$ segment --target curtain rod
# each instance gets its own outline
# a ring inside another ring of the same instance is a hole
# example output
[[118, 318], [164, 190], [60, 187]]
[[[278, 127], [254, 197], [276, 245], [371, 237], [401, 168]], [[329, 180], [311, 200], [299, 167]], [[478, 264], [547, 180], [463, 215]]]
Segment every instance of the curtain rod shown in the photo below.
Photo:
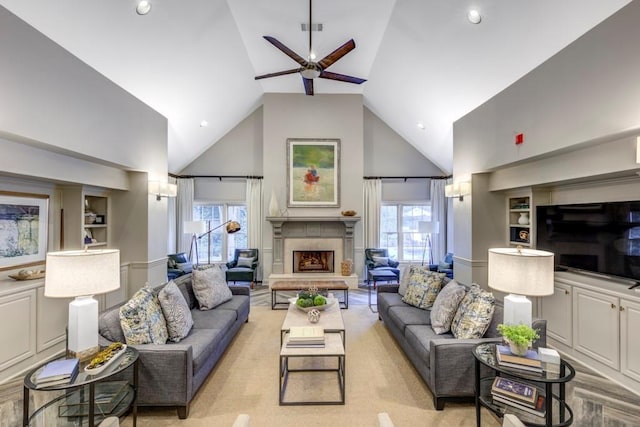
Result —
[[447, 176], [404, 176], [406, 177], [400, 176], [365, 176], [362, 178], [366, 180], [379, 179], [383, 180], [386, 179], [401, 179], [405, 181], [405, 182], [409, 179], [432, 179], [436, 180], [453, 178], [449, 175]]
[[171, 177], [179, 179], [184, 178], [218, 178], [219, 180], [226, 179], [263, 179], [263, 176], [243, 175], [178, 175], [170, 173], [168, 175]]

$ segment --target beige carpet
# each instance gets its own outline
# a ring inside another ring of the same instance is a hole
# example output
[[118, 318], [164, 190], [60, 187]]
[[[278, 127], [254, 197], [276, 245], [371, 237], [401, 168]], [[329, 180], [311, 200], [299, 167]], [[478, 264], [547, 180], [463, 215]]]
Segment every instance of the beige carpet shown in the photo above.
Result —
[[[183, 421], [178, 419], [175, 411], [156, 408], [140, 408], [138, 426], [231, 426], [237, 415], [244, 412], [251, 416], [251, 427], [268, 426], [377, 426], [377, 412], [388, 412], [396, 427], [408, 426], [475, 426], [475, 412], [473, 404], [447, 404], [444, 411], [434, 411], [431, 394], [375, 314], [365, 305], [350, 305], [349, 310], [342, 310], [346, 328], [346, 404], [334, 406], [278, 406], [278, 375], [279, 329], [286, 311], [273, 311], [263, 306], [252, 306], [249, 323], [245, 324], [225, 354], [194, 399], [189, 418]], [[337, 384], [334, 373], [314, 374], [306, 381], [292, 381], [286, 395], [294, 398], [319, 391], [322, 396], [337, 397]], [[482, 426], [500, 426], [495, 418], [483, 409]], [[129, 415], [121, 425], [132, 426], [132, 419]], [[299, 380], [306, 374], [295, 374]]]

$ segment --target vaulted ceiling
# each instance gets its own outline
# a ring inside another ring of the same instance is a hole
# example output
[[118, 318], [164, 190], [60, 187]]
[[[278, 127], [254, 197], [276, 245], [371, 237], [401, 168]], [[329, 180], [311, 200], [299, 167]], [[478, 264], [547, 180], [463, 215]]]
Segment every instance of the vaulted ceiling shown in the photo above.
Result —
[[[316, 0], [313, 4], [313, 24], [322, 23], [322, 31], [313, 31], [313, 51], [319, 60], [353, 37], [357, 47], [332, 65], [329, 71], [368, 79], [361, 85], [314, 78], [315, 94], [362, 93], [365, 105], [445, 172], [452, 171], [452, 123], [530, 71], [623, 6], [631, 0]], [[299, 67], [293, 60], [264, 39], [265, 35], [274, 37], [305, 59], [309, 57], [308, 33], [300, 28], [309, 18], [309, 0], [150, 0], [152, 7], [147, 16], [135, 13], [136, 0], [0, 0], [2, 5], [111, 80], [165, 116], [169, 124], [169, 170], [177, 173], [261, 105], [262, 94], [271, 92], [305, 94], [301, 76], [296, 73], [255, 81], [254, 76]], [[483, 18], [480, 24], [471, 24], [467, 18], [469, 9], [477, 9]]]

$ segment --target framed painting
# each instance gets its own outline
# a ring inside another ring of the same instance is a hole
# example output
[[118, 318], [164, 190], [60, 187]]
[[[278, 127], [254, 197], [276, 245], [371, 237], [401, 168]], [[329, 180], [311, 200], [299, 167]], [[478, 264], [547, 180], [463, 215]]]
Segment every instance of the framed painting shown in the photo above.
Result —
[[48, 196], [35, 194], [10, 192], [0, 192], [0, 270], [6, 270], [24, 266], [44, 263], [46, 257], [48, 225]]
[[288, 207], [339, 207], [340, 197], [340, 139], [287, 139], [287, 183]]

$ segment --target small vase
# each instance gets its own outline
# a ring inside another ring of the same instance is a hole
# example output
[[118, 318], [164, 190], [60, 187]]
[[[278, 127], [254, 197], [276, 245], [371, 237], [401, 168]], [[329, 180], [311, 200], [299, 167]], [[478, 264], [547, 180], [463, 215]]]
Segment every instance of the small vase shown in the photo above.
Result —
[[523, 225], [525, 225], [529, 224], [529, 213], [527, 212], [522, 212], [521, 211], [520, 216], [518, 219], [518, 224]]
[[529, 343], [525, 344], [520, 344], [520, 345], [510, 342], [509, 343], [509, 347], [511, 352], [515, 355], [520, 356], [524, 356], [526, 355], [530, 345]]
[[275, 190], [272, 190], [272, 192], [268, 210], [270, 216], [279, 216], [280, 212], [280, 211], [277, 199], [275, 192]]
[[310, 323], [318, 323], [320, 319], [321, 312], [320, 311], [316, 309], [313, 309], [308, 312], [308, 319]]

